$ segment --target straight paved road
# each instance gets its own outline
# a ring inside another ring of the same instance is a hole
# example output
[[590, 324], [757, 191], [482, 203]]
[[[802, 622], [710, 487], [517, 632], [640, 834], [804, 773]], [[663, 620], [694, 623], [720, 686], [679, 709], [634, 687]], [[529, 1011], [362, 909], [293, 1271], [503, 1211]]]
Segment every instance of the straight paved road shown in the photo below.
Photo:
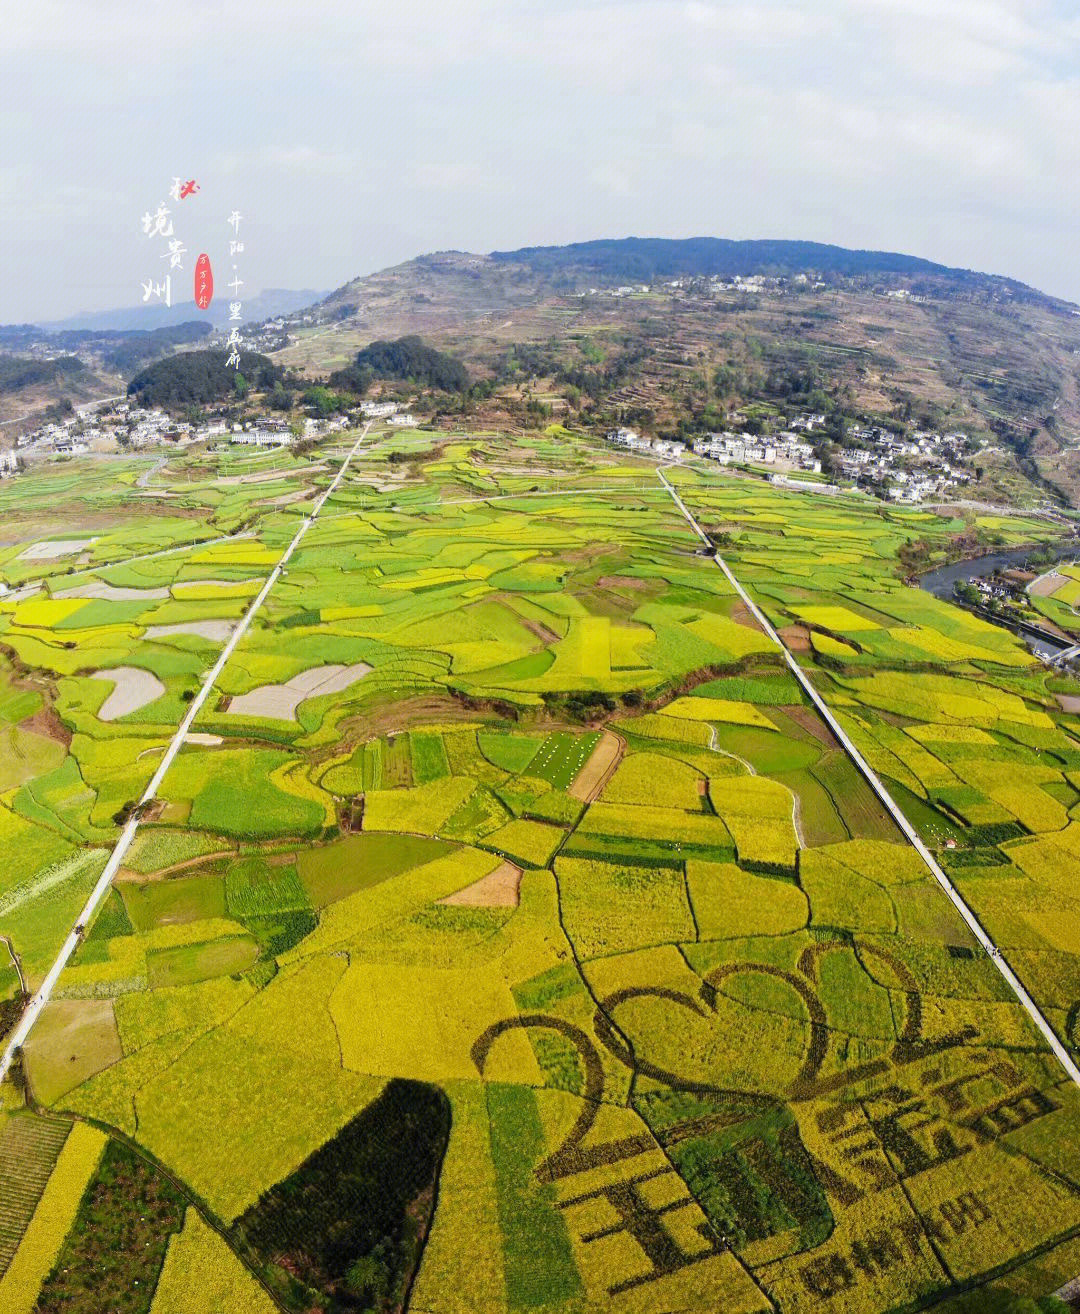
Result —
[[[781, 651], [788, 666], [859, 772], [867, 781], [991, 959], [1047, 1042], [1071, 1080], [1080, 1088], [1080, 1069], [996, 946], [881, 781], [841, 726], [796, 659], [719, 553], [715, 553], [713, 559], [766, 634]], [[663, 469], [658, 468], [657, 473], [680, 511], [700, 539], [711, 548], [712, 544], [667, 477]]]

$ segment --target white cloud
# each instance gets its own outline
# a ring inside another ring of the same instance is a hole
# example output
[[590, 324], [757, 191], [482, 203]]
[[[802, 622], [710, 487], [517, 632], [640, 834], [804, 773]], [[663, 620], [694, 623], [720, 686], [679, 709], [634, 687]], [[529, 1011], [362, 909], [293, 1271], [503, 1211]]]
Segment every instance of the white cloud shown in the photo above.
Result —
[[[1072, 250], [1080, 199], [1080, 23], [1071, 4], [1039, 0], [454, 0], [400, 0], [391, 6], [330, 0], [306, 11], [291, 0], [177, 0], [167, 9], [130, 0], [42, 0], [7, 16], [0, 62], [0, 108], [15, 127], [0, 176], [0, 250], [18, 306], [0, 306], [0, 318], [31, 314], [53, 277], [41, 263], [42, 238], [75, 249], [142, 202], [148, 181], [188, 166], [228, 180], [263, 219], [267, 251], [283, 263], [263, 280], [278, 285], [340, 282], [359, 271], [415, 254], [408, 242], [482, 249], [634, 231], [804, 236], [902, 249], [1012, 273], [1080, 296], [1080, 256]], [[1041, 234], [1038, 244], [1022, 241], [1025, 225]]]

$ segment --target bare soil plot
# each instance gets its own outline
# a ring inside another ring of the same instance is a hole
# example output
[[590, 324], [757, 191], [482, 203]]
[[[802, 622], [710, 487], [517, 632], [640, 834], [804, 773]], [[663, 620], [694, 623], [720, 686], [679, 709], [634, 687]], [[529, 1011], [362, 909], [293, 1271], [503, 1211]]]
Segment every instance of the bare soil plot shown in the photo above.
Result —
[[228, 709], [229, 714], [281, 720], [295, 720], [296, 709], [300, 703], [311, 697], [342, 692], [373, 669], [368, 664], [361, 662], [349, 666], [331, 665], [309, 669], [282, 684], [261, 686], [247, 693], [233, 697]]
[[274, 497], [260, 500], [256, 505], [279, 507], [306, 500], [314, 494], [312, 489], [301, 489]]
[[1028, 591], [1031, 595], [1043, 597], [1052, 595], [1061, 585], [1067, 582], [1067, 577], [1056, 571], [1052, 571], [1039, 578], [1029, 585]]
[[[778, 631], [780, 637], [788, 649], [794, 653], [811, 652], [811, 647], [810, 631], [802, 625], [790, 625]], [[755, 624], [754, 628], [759, 628]]]
[[625, 748], [625, 742], [612, 731], [605, 730], [592, 753], [567, 790], [570, 797], [582, 802], [592, 802], [599, 794], [619, 763]]
[[85, 538], [83, 539], [53, 540], [40, 541], [32, 545], [20, 554], [19, 560], [51, 560], [74, 554], [83, 550], [95, 542], [97, 538]]
[[1070, 714], [1080, 714], [1080, 696], [1076, 695], [1061, 694], [1057, 694], [1056, 698], [1063, 711]]
[[194, 635], [215, 642], [225, 642], [229, 637], [234, 627], [234, 622], [226, 620], [208, 620], [192, 622], [148, 626], [145, 633], [147, 638], [161, 638], [173, 635]]
[[440, 900], [441, 904], [452, 906], [487, 907], [518, 907], [520, 899], [520, 882], [523, 870], [507, 860], [494, 870], [470, 885]]
[[165, 694], [165, 686], [154, 674], [140, 668], [128, 667], [117, 667], [92, 673], [91, 678], [113, 682], [115, 686], [98, 711], [99, 720], [111, 721], [136, 711]]
[[616, 575], [599, 577], [597, 582], [600, 587], [607, 588], [627, 589], [640, 591], [648, 588], [650, 583], [648, 580], [636, 577]]
[[321, 463], [298, 468], [286, 470], [280, 469], [223, 477], [212, 481], [217, 486], [236, 486], [275, 482], [280, 482], [287, 478], [292, 478], [300, 474], [310, 475], [316, 473], [325, 473], [328, 467]]
[[560, 641], [560, 636], [541, 622], [529, 619], [522, 618], [521, 623], [525, 628], [546, 645], [554, 644]]
[[63, 722], [52, 706], [47, 704], [41, 708], [31, 717], [22, 723], [25, 728], [70, 748], [72, 737], [72, 732]]
[[781, 709], [787, 716], [803, 729], [828, 748], [837, 748], [838, 745], [832, 733], [815, 709], [799, 705], [788, 705]]
[[202, 589], [221, 589], [238, 588], [242, 586], [249, 586], [263, 583], [262, 578], [256, 576], [238, 580], [215, 579], [181, 580], [176, 582], [172, 587], [176, 596], [181, 596], [180, 590], [188, 591]]
[[99, 581], [94, 581], [59, 591], [52, 595], [57, 599], [80, 598], [113, 601], [135, 601], [164, 599], [169, 597], [169, 589], [163, 586], [150, 588], [118, 587]]
[[51, 1000], [27, 1041], [25, 1051], [28, 1077], [35, 1096], [40, 1102], [51, 1103], [98, 1072], [123, 1058], [123, 1051], [115, 1020], [112, 999], [61, 999]]

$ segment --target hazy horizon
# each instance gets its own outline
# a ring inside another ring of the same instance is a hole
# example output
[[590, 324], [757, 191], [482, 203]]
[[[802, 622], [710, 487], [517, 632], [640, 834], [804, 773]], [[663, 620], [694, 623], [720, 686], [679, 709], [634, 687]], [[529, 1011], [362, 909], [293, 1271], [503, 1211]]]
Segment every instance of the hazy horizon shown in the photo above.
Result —
[[10, 18], [0, 62], [8, 136], [0, 177], [4, 279], [0, 322], [41, 321], [134, 305], [161, 256], [139, 226], [178, 175], [199, 179], [202, 192], [173, 206], [189, 248], [178, 285], [187, 298], [197, 250], [222, 247], [225, 216], [235, 207], [245, 215], [241, 273], [247, 288], [327, 288], [436, 249], [483, 251], [624, 236], [790, 238], [893, 251], [1018, 279], [1053, 295], [1080, 300], [1080, 256], [1075, 247], [1080, 191], [1052, 183], [1075, 176], [1080, 162], [1080, 17], [1052, 0], [961, 0], [946, 8], [921, 0], [821, 0], [817, 3], [716, 4], [698, 0], [483, 0], [432, 7], [410, 0], [390, 9], [330, 1], [312, 18], [289, 4], [179, 0], [167, 17], [126, 0], [109, 0], [90, 11], [67, 0], [44, 0]]

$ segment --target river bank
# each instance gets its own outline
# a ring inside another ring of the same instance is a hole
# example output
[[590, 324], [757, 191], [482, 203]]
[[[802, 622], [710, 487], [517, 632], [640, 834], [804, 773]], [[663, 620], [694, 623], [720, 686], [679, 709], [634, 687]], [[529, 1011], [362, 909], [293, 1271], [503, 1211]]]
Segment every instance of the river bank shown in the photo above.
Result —
[[[1047, 551], [1045, 544], [1030, 544], [1013, 548], [996, 550], [951, 562], [928, 571], [917, 578], [919, 587], [946, 601], [955, 602], [955, 585], [987, 578], [998, 572], [1024, 566], [1033, 555]], [[1072, 646], [1071, 641], [1062, 640], [1040, 625], [1031, 625], [998, 616], [981, 607], [968, 608], [985, 619], [1018, 633], [1035, 653], [1045, 660], [1051, 660]], [[1049, 562], [1040, 562], [1043, 568], [1065, 559], [1080, 556], [1080, 541], [1070, 540], [1049, 546], [1053, 554]]]

